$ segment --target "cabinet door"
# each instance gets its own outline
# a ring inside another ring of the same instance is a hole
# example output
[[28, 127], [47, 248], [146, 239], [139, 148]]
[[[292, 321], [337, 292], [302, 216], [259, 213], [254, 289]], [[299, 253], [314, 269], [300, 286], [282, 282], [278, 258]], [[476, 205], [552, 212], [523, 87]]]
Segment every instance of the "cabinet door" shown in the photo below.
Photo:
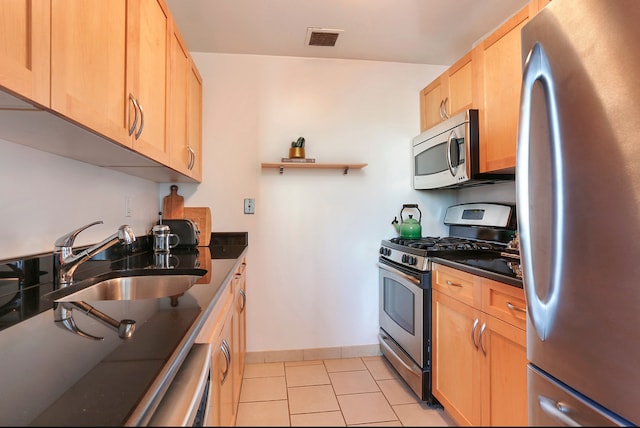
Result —
[[132, 146], [128, 131], [126, 112], [128, 104], [125, 81], [127, 74], [126, 65], [127, 4], [126, 0], [91, 1], [81, 0], [51, 0], [51, 107], [55, 112], [116, 142], [128, 147]]
[[432, 355], [433, 382], [432, 386], [434, 395], [459, 425], [479, 425], [481, 420], [480, 385], [480, 361], [477, 349], [477, 337], [479, 326], [480, 312], [471, 307], [436, 290], [433, 290], [432, 303], [433, 308], [432, 319], [433, 344]]
[[522, 28], [530, 18], [532, 6], [525, 6], [497, 30], [485, 39], [473, 50], [474, 62], [479, 69], [477, 86], [480, 115], [480, 172], [488, 172], [515, 169], [517, 128], [519, 116], [519, 106], [522, 75], [520, 33]]
[[235, 422], [234, 393], [233, 395], [233, 371], [231, 355], [232, 341], [232, 311], [228, 311], [225, 317], [225, 321], [214, 345], [212, 353], [212, 364], [210, 408], [205, 426], [234, 426]]
[[50, 106], [49, 82], [50, 68], [50, 0], [13, 0], [0, 2], [0, 57], [0, 86], [12, 92], [46, 107]]
[[234, 334], [233, 338], [234, 342], [233, 357], [233, 364], [235, 369], [234, 374], [234, 381], [235, 385], [234, 390], [235, 402], [238, 403], [240, 395], [241, 385], [244, 372], [244, 367], [246, 351], [246, 283], [245, 270], [246, 264], [243, 262], [234, 277], [235, 300], [234, 307]]
[[446, 75], [442, 75], [433, 81], [420, 92], [421, 132], [422, 132], [441, 122], [443, 119], [442, 115], [443, 101], [445, 97], [446, 81]]
[[[170, 17], [168, 9], [162, 0], [138, 0], [128, 2], [127, 63], [127, 97], [133, 96], [138, 103], [141, 121], [133, 135], [133, 147], [136, 151], [169, 166], [169, 154], [167, 132], [167, 113], [170, 29]], [[129, 109], [129, 124], [133, 122], [131, 115], [135, 115], [135, 110]]]
[[190, 176], [198, 181], [202, 181], [202, 165], [203, 161], [202, 157], [203, 153], [202, 140], [202, 79], [193, 61], [191, 61], [189, 70], [188, 89], [188, 109], [187, 113], [188, 127], [187, 131], [188, 141], [187, 149], [192, 155], [192, 161], [190, 169]]
[[478, 338], [481, 345], [482, 361], [482, 426], [527, 426], [528, 422], [527, 385], [527, 373], [526, 336], [525, 330], [521, 329], [488, 315], [483, 315], [482, 320], [483, 334]]
[[447, 81], [448, 85], [448, 96], [445, 100], [444, 106], [450, 117], [474, 106], [473, 72], [472, 52], [469, 52], [449, 68]]

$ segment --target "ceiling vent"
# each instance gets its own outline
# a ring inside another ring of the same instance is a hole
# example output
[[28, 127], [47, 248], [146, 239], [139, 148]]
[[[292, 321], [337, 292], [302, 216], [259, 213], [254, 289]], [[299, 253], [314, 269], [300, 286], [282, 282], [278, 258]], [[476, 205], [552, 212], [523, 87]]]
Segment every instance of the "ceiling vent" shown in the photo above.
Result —
[[335, 47], [338, 37], [343, 30], [331, 29], [312, 27], [307, 27], [306, 46], [314, 46]]

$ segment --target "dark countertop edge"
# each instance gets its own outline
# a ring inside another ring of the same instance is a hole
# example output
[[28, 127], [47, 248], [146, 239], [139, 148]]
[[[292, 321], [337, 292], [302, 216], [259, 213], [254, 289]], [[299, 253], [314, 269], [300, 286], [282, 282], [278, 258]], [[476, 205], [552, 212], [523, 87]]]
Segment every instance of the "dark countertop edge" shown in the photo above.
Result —
[[486, 270], [478, 268], [454, 261], [438, 257], [431, 257], [432, 262], [458, 269], [478, 276], [490, 279], [510, 285], [519, 288], [523, 289], [523, 283], [521, 279], [514, 278]]
[[[225, 288], [221, 287], [206, 309], [202, 311], [199, 317], [193, 324], [166, 363], [145, 394], [141, 399], [139, 404], [132, 412], [124, 424], [124, 426], [136, 426], [147, 425], [151, 419], [155, 410], [162, 400], [170, 385], [188, 354], [203, 326], [213, 310]], [[222, 281], [222, 284], [230, 283], [234, 273], [241, 263], [248, 250], [248, 246], [246, 246]]]

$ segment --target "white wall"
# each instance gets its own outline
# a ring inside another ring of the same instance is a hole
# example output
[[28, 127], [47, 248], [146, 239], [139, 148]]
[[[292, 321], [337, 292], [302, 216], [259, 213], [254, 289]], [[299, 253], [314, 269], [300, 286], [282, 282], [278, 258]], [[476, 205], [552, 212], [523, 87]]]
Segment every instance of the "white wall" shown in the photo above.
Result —
[[[158, 210], [158, 184], [118, 172], [43, 152], [31, 148], [0, 140], [0, 182], [3, 186], [2, 199], [0, 203], [0, 259], [6, 259], [20, 256], [51, 252], [56, 239], [66, 233], [95, 221], [102, 220], [104, 224], [94, 226], [79, 234], [75, 244], [82, 245], [98, 242], [115, 232], [120, 225], [129, 224], [137, 235], [146, 234], [156, 217]], [[125, 199], [128, 195], [132, 200], [132, 217], [125, 217]]]
[[[188, 206], [211, 206], [213, 231], [249, 231], [248, 288], [248, 351], [298, 349], [375, 344], [378, 327], [378, 274], [376, 263], [381, 240], [397, 235], [390, 223], [399, 213], [403, 203], [418, 203], [423, 213], [422, 225], [425, 233], [444, 234], [443, 210], [455, 200], [454, 192], [416, 192], [411, 189], [409, 147], [411, 138], [419, 133], [419, 91], [447, 67], [377, 62], [241, 55], [192, 53], [204, 80], [203, 116], [204, 162], [203, 183], [198, 186], [182, 185], [179, 190]], [[306, 139], [306, 156], [327, 163], [368, 163], [367, 167], [344, 174], [339, 170], [286, 170], [282, 176], [274, 169], [261, 169], [261, 162], [276, 162], [287, 156], [290, 143], [300, 136]], [[256, 198], [256, 214], [243, 215], [243, 198]], [[161, 193], [168, 194], [169, 183], [165, 183]]]

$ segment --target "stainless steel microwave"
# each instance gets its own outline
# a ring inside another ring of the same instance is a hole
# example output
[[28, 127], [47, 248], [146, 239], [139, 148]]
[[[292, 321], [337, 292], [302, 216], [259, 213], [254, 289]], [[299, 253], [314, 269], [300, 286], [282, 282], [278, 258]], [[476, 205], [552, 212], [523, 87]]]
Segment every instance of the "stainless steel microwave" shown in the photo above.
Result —
[[455, 188], [488, 184], [506, 180], [515, 180], [515, 174], [492, 174], [479, 172], [479, 117], [477, 109], [469, 109], [453, 116], [413, 138], [411, 150], [412, 158], [412, 179], [414, 189], [432, 189]]

